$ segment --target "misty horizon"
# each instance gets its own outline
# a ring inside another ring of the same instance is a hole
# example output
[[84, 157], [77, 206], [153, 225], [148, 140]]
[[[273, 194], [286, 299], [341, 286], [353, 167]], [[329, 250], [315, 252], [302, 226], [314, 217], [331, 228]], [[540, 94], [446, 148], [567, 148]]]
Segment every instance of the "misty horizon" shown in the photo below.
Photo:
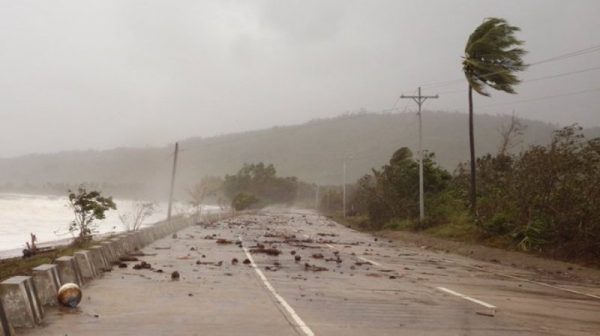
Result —
[[[204, 136], [202, 135], [194, 135], [184, 138], [170, 140], [164, 143], [132, 145], [124, 144], [115, 147], [95, 148], [59, 149], [55, 151], [45, 152], [34, 152], [9, 156], [0, 156], [0, 159], [13, 159], [23, 157], [41, 155], [52, 155], [73, 152], [73, 153], [84, 152], [99, 152], [123, 149], [159, 149], [172, 146], [177, 142], [185, 142], [199, 139], [204, 140], [209, 140], [227, 136], [244, 135], [250, 133], [267, 131], [272, 129], [283, 128], [287, 127], [292, 128], [322, 121], [329, 121], [348, 117], [364, 115], [386, 115], [395, 114], [400, 115], [404, 114], [411, 115], [417, 112], [409, 109], [405, 112], [369, 111], [363, 109], [356, 111], [349, 111], [335, 116], [320, 118], [315, 118], [297, 123], [282, 125], [273, 125], [262, 128], [243, 130]], [[527, 118], [520, 118], [520, 120], [534, 122], [543, 122], [556, 129], [567, 125], [546, 121]], [[423, 114], [426, 115], [431, 113], [435, 114], [439, 113], [458, 114], [467, 116], [466, 112], [436, 111], [423, 110]], [[510, 114], [489, 114], [481, 113], [479, 117], [510, 117]], [[584, 129], [598, 129], [594, 134], [600, 132], [600, 125], [591, 127], [584, 127]], [[415, 127], [412, 123], [410, 127]]]

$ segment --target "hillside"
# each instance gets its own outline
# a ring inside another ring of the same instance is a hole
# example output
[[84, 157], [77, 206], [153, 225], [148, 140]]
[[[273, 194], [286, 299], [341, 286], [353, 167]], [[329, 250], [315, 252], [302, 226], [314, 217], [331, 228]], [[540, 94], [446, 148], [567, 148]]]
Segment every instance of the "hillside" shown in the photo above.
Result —
[[[407, 146], [416, 152], [417, 140], [417, 119], [414, 113], [406, 114], [358, 114], [311, 121], [302, 125], [288, 126], [207, 138], [191, 138], [180, 142], [181, 149], [178, 170], [178, 189], [182, 189], [205, 175], [222, 175], [235, 172], [243, 163], [263, 161], [274, 164], [281, 175], [293, 175], [310, 182], [322, 184], [337, 184], [341, 183], [342, 159], [345, 155], [353, 157], [348, 163], [348, 181], [355, 179], [386, 162], [394, 151], [401, 146]], [[77, 151], [25, 156], [0, 160], [0, 188], [5, 191], [26, 189], [50, 183], [54, 189], [62, 184], [97, 183], [118, 193], [126, 190], [151, 191], [164, 190], [169, 179], [172, 146], [160, 148], [121, 148], [103, 151]], [[467, 118], [466, 114], [435, 112], [426, 112], [423, 117], [425, 149], [435, 152], [438, 161], [450, 171], [468, 158]], [[478, 115], [476, 119], [476, 133], [477, 149], [479, 154], [497, 151], [500, 140], [499, 129], [510, 120], [505, 116]], [[521, 146], [547, 143], [555, 126], [539, 121], [524, 120], [527, 127]], [[600, 136], [600, 128], [586, 130], [591, 135]]]

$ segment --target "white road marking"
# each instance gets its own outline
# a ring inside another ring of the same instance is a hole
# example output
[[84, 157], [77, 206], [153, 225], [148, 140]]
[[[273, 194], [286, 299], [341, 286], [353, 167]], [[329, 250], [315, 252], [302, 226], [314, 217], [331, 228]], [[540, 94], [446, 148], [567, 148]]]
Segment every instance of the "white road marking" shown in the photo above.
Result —
[[363, 261], [368, 262], [372, 264], [377, 266], [381, 266], [381, 264], [379, 263], [359, 256], [358, 259], [359, 259]]
[[532, 283], [538, 285], [547, 287], [562, 291], [585, 296], [599, 300], [600, 300], [600, 296], [595, 295], [582, 292], [570, 289], [560, 287], [541, 282], [536, 281], [505, 274], [498, 273], [492, 272], [494, 274], [526, 282]]
[[462, 298], [480, 305], [490, 310], [491, 315], [494, 315], [496, 310], [496, 306], [490, 304], [485, 302], [468, 296], [457, 292], [446, 288], [444, 287], [437, 287], [435, 288], [439, 290]]
[[265, 286], [271, 293], [275, 298], [278, 303], [284, 308], [295, 323], [298, 329], [299, 329], [307, 336], [314, 336], [313, 332], [307, 325], [298, 315], [295, 311], [275, 290], [261, 270], [257, 266], [247, 248], [244, 245], [243, 249], [247, 257], [250, 261], [252, 266], [261, 280]]
[[520, 277], [502, 273], [499, 273], [491, 270], [487, 270], [481, 267], [476, 267], [463, 263], [452, 260], [446, 260], [446, 262], [451, 263], [459, 265], [476, 270], [504, 277], [513, 279], [518, 281], [527, 282], [537, 285], [546, 287], [558, 290], [588, 297], [598, 300], [600, 300], [600, 296], [561, 287], [552, 285], [542, 282], [532, 280]]

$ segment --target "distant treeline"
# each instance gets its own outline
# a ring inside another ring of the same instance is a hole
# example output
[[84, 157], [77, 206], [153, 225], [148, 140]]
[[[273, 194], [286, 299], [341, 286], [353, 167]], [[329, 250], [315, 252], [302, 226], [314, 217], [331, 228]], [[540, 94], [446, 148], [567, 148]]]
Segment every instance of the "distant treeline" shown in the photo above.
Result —
[[[281, 176], [295, 176], [300, 180], [321, 185], [339, 184], [342, 179], [342, 157], [352, 157], [347, 166], [347, 181], [356, 180], [373, 168], [383, 166], [398, 147], [406, 147], [415, 152], [417, 147], [417, 119], [414, 113], [386, 114], [362, 113], [312, 121], [301, 125], [287, 126], [207, 138], [193, 138], [181, 141], [176, 183], [176, 197], [184, 200], [188, 186], [197, 182], [204, 176], [221, 176], [235, 174], [244, 163], [261, 162], [273, 164]], [[100, 151], [75, 151], [50, 154], [38, 154], [12, 158], [0, 158], [0, 186], [12, 184], [12, 188], [1, 188], [5, 190], [53, 192], [61, 189], [44, 187], [48, 182], [52, 185], [68, 184], [72, 190], [81, 184], [106, 186], [115, 197], [121, 197], [146, 193], [153, 199], [168, 196], [172, 161], [173, 145], [157, 148], [122, 148]], [[467, 115], [458, 113], [430, 112], [423, 112], [424, 147], [436, 154], [436, 162], [452, 173], [458, 164], [468, 159]], [[502, 141], [499, 130], [510, 120], [510, 116], [478, 115], [476, 134], [478, 155], [495, 152]], [[522, 137], [522, 143], [511, 150], [515, 154], [531, 145], [547, 145], [551, 140], [551, 133], [557, 126], [539, 121], [523, 120], [527, 128]], [[584, 130], [599, 137], [600, 128]]]
[[194, 205], [198, 206], [208, 199], [217, 199], [220, 204], [226, 203], [236, 210], [241, 210], [264, 207], [272, 204], [290, 205], [301, 202], [309, 198], [314, 201], [315, 186], [298, 180], [296, 177], [279, 177], [273, 164], [249, 163], [243, 165], [236, 174], [227, 175], [223, 178], [217, 177], [205, 177], [188, 191]]
[[[492, 241], [494, 245], [537, 252], [561, 258], [580, 259], [597, 262], [600, 258], [600, 138], [586, 139], [578, 126], [571, 126], [555, 131], [550, 144], [530, 146], [516, 155], [501, 150], [497, 155], [488, 154], [477, 159], [478, 205], [474, 212], [468, 208], [469, 172], [461, 166], [453, 175], [435, 163], [433, 153], [427, 154], [424, 160], [425, 195], [427, 216], [423, 222], [419, 221], [418, 163], [408, 148], [401, 148], [394, 153], [388, 164], [359, 179], [357, 183], [349, 186], [348, 209], [351, 220], [366, 229], [386, 229], [438, 230], [442, 227], [451, 230], [467, 230], [474, 234], [476, 240]], [[330, 187], [325, 189], [320, 200], [321, 209], [328, 212], [340, 212], [342, 203], [340, 187]]]

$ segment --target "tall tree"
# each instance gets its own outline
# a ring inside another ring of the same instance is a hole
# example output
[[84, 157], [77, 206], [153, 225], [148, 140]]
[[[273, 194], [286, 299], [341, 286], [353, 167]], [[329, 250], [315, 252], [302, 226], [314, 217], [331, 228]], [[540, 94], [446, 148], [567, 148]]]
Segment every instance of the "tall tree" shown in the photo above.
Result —
[[515, 72], [526, 70], [527, 66], [521, 58], [527, 53], [521, 46], [525, 43], [515, 37], [515, 32], [521, 31], [519, 27], [509, 25], [507, 21], [501, 18], [487, 18], [469, 37], [465, 49], [465, 55], [462, 65], [468, 84], [469, 118], [470, 161], [470, 199], [472, 211], [476, 211], [476, 167], [473, 110], [473, 91], [485, 96], [491, 96], [486, 90], [488, 86], [494, 89], [512, 94], [516, 93], [513, 87], [520, 82]]

